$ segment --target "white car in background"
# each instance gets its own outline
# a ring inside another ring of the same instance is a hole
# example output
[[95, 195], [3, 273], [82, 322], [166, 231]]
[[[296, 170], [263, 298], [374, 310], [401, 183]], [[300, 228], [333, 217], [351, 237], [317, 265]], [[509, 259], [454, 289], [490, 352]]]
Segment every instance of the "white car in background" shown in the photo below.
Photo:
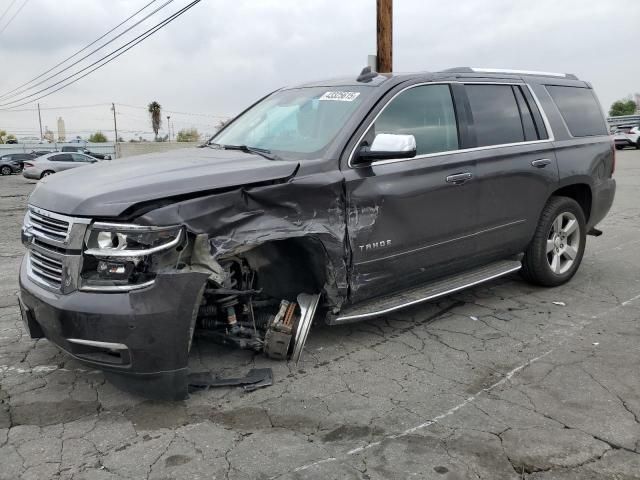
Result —
[[22, 172], [24, 177], [30, 179], [40, 179], [52, 174], [62, 171], [92, 164], [100, 161], [95, 158], [81, 153], [69, 152], [53, 152], [24, 162], [24, 167]]
[[614, 140], [616, 149], [621, 149], [628, 146], [632, 146], [640, 150], [640, 127], [636, 125], [622, 125], [617, 127], [614, 133]]

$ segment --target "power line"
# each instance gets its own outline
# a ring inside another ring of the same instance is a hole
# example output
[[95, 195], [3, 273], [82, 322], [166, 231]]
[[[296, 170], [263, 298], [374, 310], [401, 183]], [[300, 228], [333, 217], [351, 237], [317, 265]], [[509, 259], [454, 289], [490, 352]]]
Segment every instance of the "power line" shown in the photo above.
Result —
[[55, 69], [91, 46], [118, 28], [157, 0], [153, 0], [119, 24], [88, 45], [48, 70], [18, 87], [10, 91], [0, 95], [0, 100], [6, 100], [20, 95], [34, 88], [63, 73], [92, 55], [130, 31], [175, 0], [169, 0], [160, 6], [116, 36], [73, 63], [53, 74], [23, 90], [17, 91], [23, 87], [32, 83]]
[[[73, 77], [95, 65], [99, 64], [94, 68], [83, 75], [65, 84], [54, 90], [43, 95], [28, 101], [15, 105], [9, 108], [17, 107], [28, 104], [50, 95], [76, 82], [109, 63], [164, 27], [201, 1], [202, 0], [195, 0], [139, 36], [88, 66], [69, 76], [39, 91], [17, 100], [14, 100], [0, 105], [4, 106], [23, 101], [49, 89]], [[120, 50], [121, 52], [101, 64], [100, 63]], [[125, 47], [129, 47], [123, 50], [121, 50]], [[0, 110], [8, 110], [5, 108]]]
[[0, 34], [2, 34], [24, 7], [28, 2], [30, 0], [25, 0], [23, 3], [8, 21], [0, 31]]
[[[40, 110], [56, 110], [71, 109], [90, 108], [95, 107], [108, 106], [109, 104], [105, 102], [105, 103], [94, 104], [82, 105], [58, 106], [54, 107], [41, 107]], [[28, 109], [10, 109], [2, 110], [8, 113], [15, 112], [30, 112], [37, 111], [37, 108], [32, 108]]]
[[6, 9], [0, 17], [0, 24], [4, 18], [13, 6], [17, 0], [12, 0], [8, 7]]

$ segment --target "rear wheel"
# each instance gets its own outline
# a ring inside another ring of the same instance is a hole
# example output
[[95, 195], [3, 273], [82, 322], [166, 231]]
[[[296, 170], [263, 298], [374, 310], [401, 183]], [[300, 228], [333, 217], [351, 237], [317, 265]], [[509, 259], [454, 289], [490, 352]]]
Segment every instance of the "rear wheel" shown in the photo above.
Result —
[[12, 169], [8, 166], [2, 166], [1, 170], [0, 168], [0, 173], [3, 175], [9, 175], [12, 173]]
[[40, 178], [43, 178], [50, 175], [54, 174], [54, 172], [49, 170], [47, 170], [42, 173]]
[[536, 284], [546, 286], [558, 286], [570, 280], [578, 269], [582, 259], [586, 242], [586, 224], [584, 214], [579, 204], [573, 199], [566, 197], [552, 197], [544, 208], [533, 239], [526, 251], [524, 256], [522, 274], [529, 281]]

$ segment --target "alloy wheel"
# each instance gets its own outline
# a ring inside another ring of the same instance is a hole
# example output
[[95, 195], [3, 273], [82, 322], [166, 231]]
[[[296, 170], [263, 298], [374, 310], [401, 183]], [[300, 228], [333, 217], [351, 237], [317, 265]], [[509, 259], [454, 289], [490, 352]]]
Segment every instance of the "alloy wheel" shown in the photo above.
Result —
[[581, 240], [579, 223], [574, 214], [570, 212], [562, 212], [556, 217], [551, 226], [547, 239], [546, 255], [549, 266], [554, 274], [561, 275], [568, 271], [572, 266], [578, 254]]
[[2, 166], [1, 173], [3, 175], [10, 175], [11, 173], [11, 168], [6, 166], [4, 166], [3, 168]]

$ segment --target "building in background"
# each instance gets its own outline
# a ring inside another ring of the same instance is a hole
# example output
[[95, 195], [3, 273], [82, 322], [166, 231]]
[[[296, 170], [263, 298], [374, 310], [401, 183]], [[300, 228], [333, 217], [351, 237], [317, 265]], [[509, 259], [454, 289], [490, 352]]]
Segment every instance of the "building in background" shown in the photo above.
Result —
[[57, 121], [58, 142], [64, 142], [66, 139], [66, 134], [65, 125], [64, 121], [62, 117], [59, 117]]

